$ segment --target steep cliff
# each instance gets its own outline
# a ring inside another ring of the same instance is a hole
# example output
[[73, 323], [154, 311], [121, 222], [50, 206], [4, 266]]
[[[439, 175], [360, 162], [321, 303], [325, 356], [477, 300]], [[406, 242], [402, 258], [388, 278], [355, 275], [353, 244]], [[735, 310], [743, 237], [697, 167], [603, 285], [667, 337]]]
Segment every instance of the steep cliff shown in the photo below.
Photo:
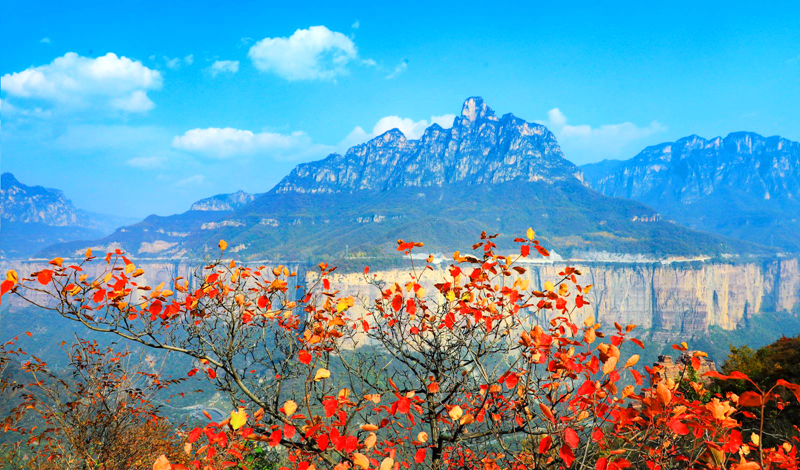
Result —
[[606, 195], [634, 199], [652, 206], [665, 216], [688, 226], [787, 250], [800, 251], [800, 143], [777, 137], [766, 137], [750, 132], [739, 132], [708, 140], [697, 136], [690, 136], [677, 141], [649, 147], [633, 158], [623, 162], [602, 162], [582, 167], [591, 186]]

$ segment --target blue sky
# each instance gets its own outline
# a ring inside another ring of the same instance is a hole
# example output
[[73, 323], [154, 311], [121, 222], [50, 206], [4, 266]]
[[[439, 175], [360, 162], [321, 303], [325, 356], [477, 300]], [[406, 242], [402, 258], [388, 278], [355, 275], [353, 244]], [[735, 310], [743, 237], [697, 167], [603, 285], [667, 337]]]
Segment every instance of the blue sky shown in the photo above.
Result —
[[800, 140], [800, 2], [663, 2], [655, 6], [645, 2], [527, 2], [513, 7], [501, 2], [350, 3], [347, 7], [329, 2], [237, 2], [82, 2], [82, 6], [33, 1], [3, 3], [0, 109], [0, 165], [24, 182], [63, 189], [77, 206], [95, 211], [140, 217], [153, 213], [165, 215], [186, 210], [194, 199], [241, 189], [251, 192], [267, 191], [299, 162], [321, 158], [397, 125], [412, 137], [432, 122], [449, 123], [467, 96], [480, 95], [497, 111], [543, 122], [556, 133], [568, 159], [580, 164], [607, 158], [629, 158], [646, 146], [694, 134], [709, 137], [745, 130]]

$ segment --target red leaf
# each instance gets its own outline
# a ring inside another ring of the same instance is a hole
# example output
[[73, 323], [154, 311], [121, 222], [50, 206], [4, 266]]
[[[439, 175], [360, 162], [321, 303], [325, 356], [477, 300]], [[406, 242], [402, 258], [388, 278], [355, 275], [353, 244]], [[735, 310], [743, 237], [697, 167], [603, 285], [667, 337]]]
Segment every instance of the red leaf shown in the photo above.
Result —
[[0, 296], [4, 295], [7, 292], [14, 286], [14, 282], [10, 280], [4, 280], [0, 285]]
[[93, 296], [93, 301], [96, 303], [100, 303], [104, 299], [106, 295], [106, 291], [103, 289], [98, 289]]
[[308, 365], [311, 361], [312, 357], [310, 353], [309, 352], [305, 350], [301, 350], [299, 353], [299, 359], [301, 363]]
[[763, 403], [763, 399], [761, 395], [755, 392], [751, 391], [747, 391], [742, 394], [739, 398], [738, 402], [740, 406], [749, 407], [760, 407]]
[[565, 441], [570, 447], [574, 449], [578, 447], [580, 441], [579, 437], [574, 429], [570, 428], [566, 428], [564, 437]]
[[408, 398], [404, 397], [402, 397], [398, 400], [397, 405], [397, 412], [401, 413], [402, 414], [408, 414], [410, 410], [411, 406], [411, 402]]
[[215, 379], [217, 375], [214, 369], [209, 368], [206, 372], [207, 372], [208, 377], [213, 380], [214, 379]]
[[50, 283], [52, 278], [53, 272], [52, 270], [41, 270], [37, 275], [37, 279], [40, 284], [45, 285], [49, 284]]
[[270, 436], [269, 441], [269, 445], [275, 447], [273, 446], [277, 446], [280, 442], [282, 435], [281, 431], [279, 430], [275, 430]]
[[565, 444], [560, 448], [559, 456], [564, 462], [567, 467], [571, 466], [575, 459], [575, 457], [572, 449], [569, 445]]
[[548, 435], [543, 438], [542, 439], [539, 444], [539, 453], [542, 454], [546, 453], [550, 448], [552, 444], [552, 440], [551, 436]]
[[189, 433], [188, 440], [190, 443], [194, 443], [200, 436], [202, 434], [202, 430], [199, 428], [195, 428]]
[[402, 307], [403, 301], [402, 295], [398, 294], [393, 297], [392, 303], [392, 307], [395, 312], [399, 311]]
[[687, 425], [678, 418], [674, 418], [669, 422], [669, 426], [672, 431], [676, 434], [681, 435], [687, 435], [690, 431]]
[[425, 461], [426, 455], [426, 450], [425, 448], [421, 448], [416, 451], [414, 458], [415, 463], [421, 463]]
[[507, 387], [507, 388], [512, 389], [517, 385], [519, 378], [517, 374], [515, 373], [510, 373], [506, 378], [505, 383]]
[[526, 257], [529, 256], [530, 252], [530, 246], [528, 245], [521, 245], [520, 249], [521, 255], [522, 257]]

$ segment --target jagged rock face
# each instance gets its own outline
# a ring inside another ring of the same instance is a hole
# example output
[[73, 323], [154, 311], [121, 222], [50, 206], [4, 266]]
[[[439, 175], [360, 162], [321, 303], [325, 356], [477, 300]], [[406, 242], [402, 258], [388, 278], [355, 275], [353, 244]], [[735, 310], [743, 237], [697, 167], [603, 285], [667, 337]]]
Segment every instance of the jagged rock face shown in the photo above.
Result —
[[670, 143], [649, 147], [615, 171], [591, 182], [594, 187], [607, 195], [637, 199], [650, 196], [657, 197], [667, 196], [683, 203], [691, 203], [722, 188], [737, 188], [762, 199], [785, 198], [797, 200], [800, 196], [800, 143], [777, 137], [765, 137], [749, 132], [736, 132], [724, 138], [719, 137], [709, 140], [696, 136], [692, 136]]
[[232, 211], [240, 208], [253, 201], [257, 196], [240, 190], [234, 193], [217, 195], [207, 198], [202, 199], [196, 202], [191, 206], [190, 210], [197, 211]]
[[584, 173], [593, 188], [607, 195], [634, 199], [652, 206], [666, 217], [691, 227], [791, 251], [800, 251], [800, 143], [777, 137], [763, 137], [755, 133], [740, 132], [709, 140], [694, 136], [647, 148], [634, 158], [624, 162], [603, 162], [584, 166]]
[[323, 160], [299, 165], [272, 190], [277, 192], [330, 193], [360, 190], [385, 190], [395, 187], [409, 187], [441, 186], [450, 183], [477, 184], [517, 181], [559, 181], [569, 178], [581, 179], [581, 173], [575, 165], [565, 159], [553, 134], [545, 126], [527, 122], [510, 114], [498, 118], [481, 98], [473, 97], [464, 102], [461, 114], [449, 130], [435, 124], [428, 128], [419, 140], [409, 140], [396, 128], [366, 143], [353, 147], [343, 155], [333, 154]]
[[66, 198], [62, 191], [38, 186], [28, 186], [21, 183], [10, 173], [3, 173], [0, 179], [0, 218], [11, 222], [34, 223], [42, 223], [53, 226], [61, 226], [80, 225], [79, 215], [70, 200]]
[[[682, 380], [688, 380], [687, 368], [692, 367], [692, 359], [697, 351], [690, 350], [682, 352], [677, 361], [668, 355], [660, 355], [657, 362], [653, 364], [655, 370], [663, 379], [676, 383]], [[717, 367], [715, 362], [705, 357], [698, 357], [700, 368], [695, 370], [697, 377], [702, 384], [707, 387], [713, 383], [713, 378], [704, 376], [707, 372], [717, 372]]]

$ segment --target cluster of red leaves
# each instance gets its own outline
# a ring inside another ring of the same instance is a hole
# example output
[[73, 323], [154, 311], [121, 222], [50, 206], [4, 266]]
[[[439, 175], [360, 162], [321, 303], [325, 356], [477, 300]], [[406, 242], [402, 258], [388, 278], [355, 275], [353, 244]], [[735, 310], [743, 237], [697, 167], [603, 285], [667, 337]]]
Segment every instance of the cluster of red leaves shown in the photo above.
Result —
[[[211, 422], [188, 433], [187, 451], [193, 468], [226, 468], [243, 465], [254, 446], [283, 449], [287, 466], [301, 470], [317, 468], [398, 470], [409, 468], [449, 468], [502, 469], [594, 467], [598, 470], [695, 468], [748, 470], [797, 468], [797, 436], [786, 436], [779, 446], [764, 448], [760, 431], [744, 437], [738, 417], [763, 413], [766, 402], [782, 400], [775, 387], [791, 390], [800, 401], [800, 387], [781, 380], [771, 390], [715, 397], [699, 383], [690, 384], [696, 394], [710, 400], [690, 399], [678, 390], [678, 384], [662, 378], [657, 367], [635, 368], [640, 356], [622, 357], [625, 343], [644, 349], [643, 343], [630, 335], [636, 326], [616, 324], [606, 331], [587, 313], [589, 286], [579, 284], [580, 271], [568, 266], [559, 272], [559, 278], [534, 287], [519, 262], [535, 252], [548, 256], [531, 229], [519, 242], [519, 255], [497, 255], [493, 236], [483, 235], [470, 254], [455, 253], [443, 279], [427, 283], [422, 273], [412, 272], [407, 282], [379, 283], [380, 296], [363, 305], [331, 288], [333, 269], [322, 263], [318, 274], [319, 296], [308, 292], [293, 302], [286, 297], [293, 274], [286, 268], [247, 267], [213, 262], [193, 289], [181, 278], [172, 280], [174, 290], [136, 284], [143, 272], [120, 252], [106, 255], [107, 274], [90, 280], [82, 264], [65, 266], [60, 258], [51, 262], [54, 268], [40, 271], [20, 281], [10, 272], [2, 293], [53, 286], [60, 304], [78, 308], [58, 310], [75, 321], [133, 331], [129, 323], [138, 322], [148, 331], [200, 325], [214, 318], [209, 305], [224, 307], [225, 315], [235, 315], [235, 332], [252, 332], [275, 328], [290, 336], [294, 345], [288, 357], [305, 393], [266, 402], [252, 395], [230, 363], [194, 352], [209, 380], [218, 381], [218, 372], [252, 398], [223, 422]], [[341, 359], [349, 378], [337, 382], [330, 369], [331, 357], [344, 357], [345, 343], [357, 344], [364, 336], [382, 344], [395, 359], [409, 361], [444, 341], [461, 346], [466, 355], [487, 359], [494, 351], [503, 353], [491, 361], [465, 358], [463, 371], [446, 376], [429, 375], [420, 386], [398, 386], [390, 376], [375, 382], [353, 370]], [[408, 254], [423, 244], [398, 240], [398, 251]], [[185, 468], [160, 458], [155, 469]], [[432, 255], [422, 271], [434, 272]], [[721, 378], [747, 379], [740, 374]]]

